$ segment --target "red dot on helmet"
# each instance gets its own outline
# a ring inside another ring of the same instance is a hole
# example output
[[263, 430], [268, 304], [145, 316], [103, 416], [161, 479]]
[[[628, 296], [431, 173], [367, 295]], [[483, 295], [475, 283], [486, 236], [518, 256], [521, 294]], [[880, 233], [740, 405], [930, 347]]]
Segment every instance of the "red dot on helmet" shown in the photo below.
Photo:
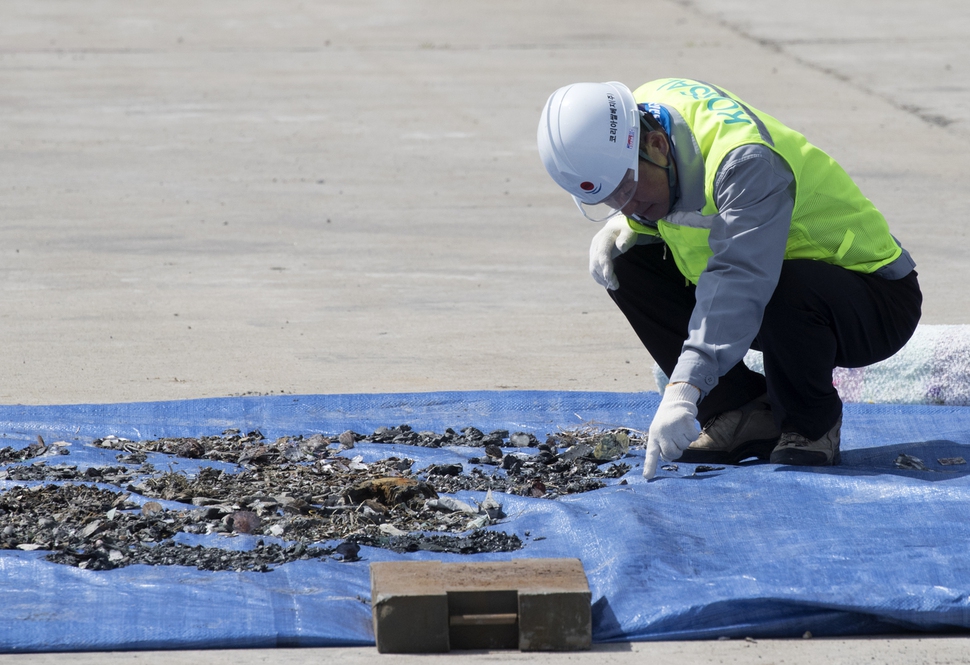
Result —
[[585, 181], [580, 184], [580, 187], [585, 191], [590, 191], [594, 189], [595, 185], [589, 181]]

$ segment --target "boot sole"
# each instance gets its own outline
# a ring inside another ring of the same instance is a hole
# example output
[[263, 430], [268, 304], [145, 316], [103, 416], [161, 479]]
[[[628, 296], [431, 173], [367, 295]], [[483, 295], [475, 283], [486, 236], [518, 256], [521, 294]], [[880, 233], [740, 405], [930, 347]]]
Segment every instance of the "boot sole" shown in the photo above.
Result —
[[841, 464], [841, 458], [840, 451], [836, 450], [831, 460], [828, 460], [825, 454], [817, 451], [804, 451], [796, 449], [786, 449], [770, 454], [770, 463], [776, 464], [798, 466], [835, 466]]
[[754, 457], [764, 461], [769, 459], [772, 451], [778, 442], [778, 438], [749, 441], [730, 451], [708, 451], [688, 448], [677, 461], [687, 463], [718, 464], [728, 464], [735, 465], [748, 458]]

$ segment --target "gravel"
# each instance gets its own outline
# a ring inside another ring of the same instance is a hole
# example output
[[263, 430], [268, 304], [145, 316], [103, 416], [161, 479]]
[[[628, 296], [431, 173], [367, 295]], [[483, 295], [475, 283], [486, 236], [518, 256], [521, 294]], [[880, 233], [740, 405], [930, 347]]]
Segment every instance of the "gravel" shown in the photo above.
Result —
[[[502, 532], [501, 493], [551, 500], [564, 495], [597, 490], [631, 469], [620, 460], [639, 439], [631, 430], [558, 432], [541, 443], [532, 434], [499, 430], [487, 434], [473, 427], [437, 432], [416, 432], [402, 424], [365, 435], [350, 431], [334, 436], [289, 436], [268, 442], [259, 431], [228, 430], [221, 436], [130, 441], [111, 436], [93, 441], [95, 447], [116, 451], [116, 464], [83, 468], [65, 462], [68, 447], [61, 442], [47, 446], [41, 438], [23, 449], [0, 448], [0, 481], [35, 481], [31, 486], [17, 486], [0, 493], [0, 549], [44, 550], [49, 561], [92, 570], [108, 570], [135, 564], [192, 566], [204, 570], [266, 571], [290, 561], [327, 558], [338, 561], [358, 561], [361, 544], [401, 552], [427, 551], [466, 554], [515, 551], [525, 546], [518, 536]], [[457, 446], [481, 448], [481, 454], [464, 464], [439, 464], [416, 470], [412, 459], [392, 455], [368, 464], [346, 452], [363, 443], [388, 443], [431, 448]], [[239, 465], [228, 470], [204, 465], [192, 473], [158, 469], [146, 461], [149, 453]], [[214, 546], [211, 538], [196, 546], [176, 541], [213, 534], [255, 537], [251, 547], [241, 550]], [[481, 504], [444, 496], [464, 489], [489, 493]]]

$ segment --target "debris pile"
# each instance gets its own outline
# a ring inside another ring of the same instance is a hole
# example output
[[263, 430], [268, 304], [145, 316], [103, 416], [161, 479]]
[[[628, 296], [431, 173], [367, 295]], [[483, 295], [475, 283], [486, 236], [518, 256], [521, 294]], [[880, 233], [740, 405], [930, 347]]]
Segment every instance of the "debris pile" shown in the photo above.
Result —
[[49, 446], [45, 444], [44, 439], [38, 435], [36, 443], [32, 443], [25, 448], [17, 449], [8, 446], [0, 449], [0, 464], [7, 464], [13, 462], [20, 462], [39, 457], [63, 454], [69, 454], [67, 446], [64, 442], [55, 442]]
[[[424, 550], [467, 554], [516, 550], [524, 546], [516, 535], [485, 528], [505, 518], [498, 492], [545, 499], [597, 489], [630, 470], [626, 463], [610, 463], [625, 455], [632, 442], [628, 431], [558, 433], [540, 443], [533, 434], [496, 431], [486, 434], [472, 427], [440, 433], [414, 431], [405, 424], [363, 435], [348, 431], [336, 436], [291, 436], [269, 442], [257, 431], [227, 430], [222, 436], [131, 441], [110, 436], [94, 441], [95, 447], [117, 451], [117, 465], [80, 467], [38, 458], [69, 453], [66, 444], [46, 446], [42, 440], [23, 449], [0, 449], [0, 480], [69, 483], [17, 486], [0, 494], [0, 549], [51, 550], [48, 560], [97, 571], [137, 564], [194, 566], [204, 570], [264, 571], [293, 560], [328, 557], [340, 561], [357, 561], [360, 544], [405, 552]], [[394, 455], [368, 464], [346, 452], [365, 442], [429, 447], [470, 446], [483, 448], [483, 456], [468, 458], [468, 464], [438, 464], [415, 470], [411, 459]], [[183, 533], [183, 539], [214, 534], [259, 536], [253, 548], [241, 551], [180, 543], [172, 539]], [[149, 453], [239, 465], [223, 469], [203, 465], [192, 473], [158, 470], [146, 460]], [[481, 503], [447, 496], [462, 489], [487, 492]]]

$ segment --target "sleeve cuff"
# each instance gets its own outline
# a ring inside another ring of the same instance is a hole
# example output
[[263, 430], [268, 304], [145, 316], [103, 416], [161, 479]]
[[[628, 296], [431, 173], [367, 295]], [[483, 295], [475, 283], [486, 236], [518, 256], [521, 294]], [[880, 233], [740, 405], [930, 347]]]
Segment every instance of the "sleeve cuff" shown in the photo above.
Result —
[[677, 383], [673, 384], [668, 384], [664, 391], [664, 399], [668, 399], [678, 401], [685, 401], [690, 403], [696, 405], [700, 399], [701, 395], [700, 391], [694, 386], [688, 383]]
[[669, 383], [687, 383], [697, 388], [700, 392], [702, 397], [707, 395], [717, 385], [719, 378], [716, 367], [698, 358], [685, 358], [682, 355], [669, 379]]

